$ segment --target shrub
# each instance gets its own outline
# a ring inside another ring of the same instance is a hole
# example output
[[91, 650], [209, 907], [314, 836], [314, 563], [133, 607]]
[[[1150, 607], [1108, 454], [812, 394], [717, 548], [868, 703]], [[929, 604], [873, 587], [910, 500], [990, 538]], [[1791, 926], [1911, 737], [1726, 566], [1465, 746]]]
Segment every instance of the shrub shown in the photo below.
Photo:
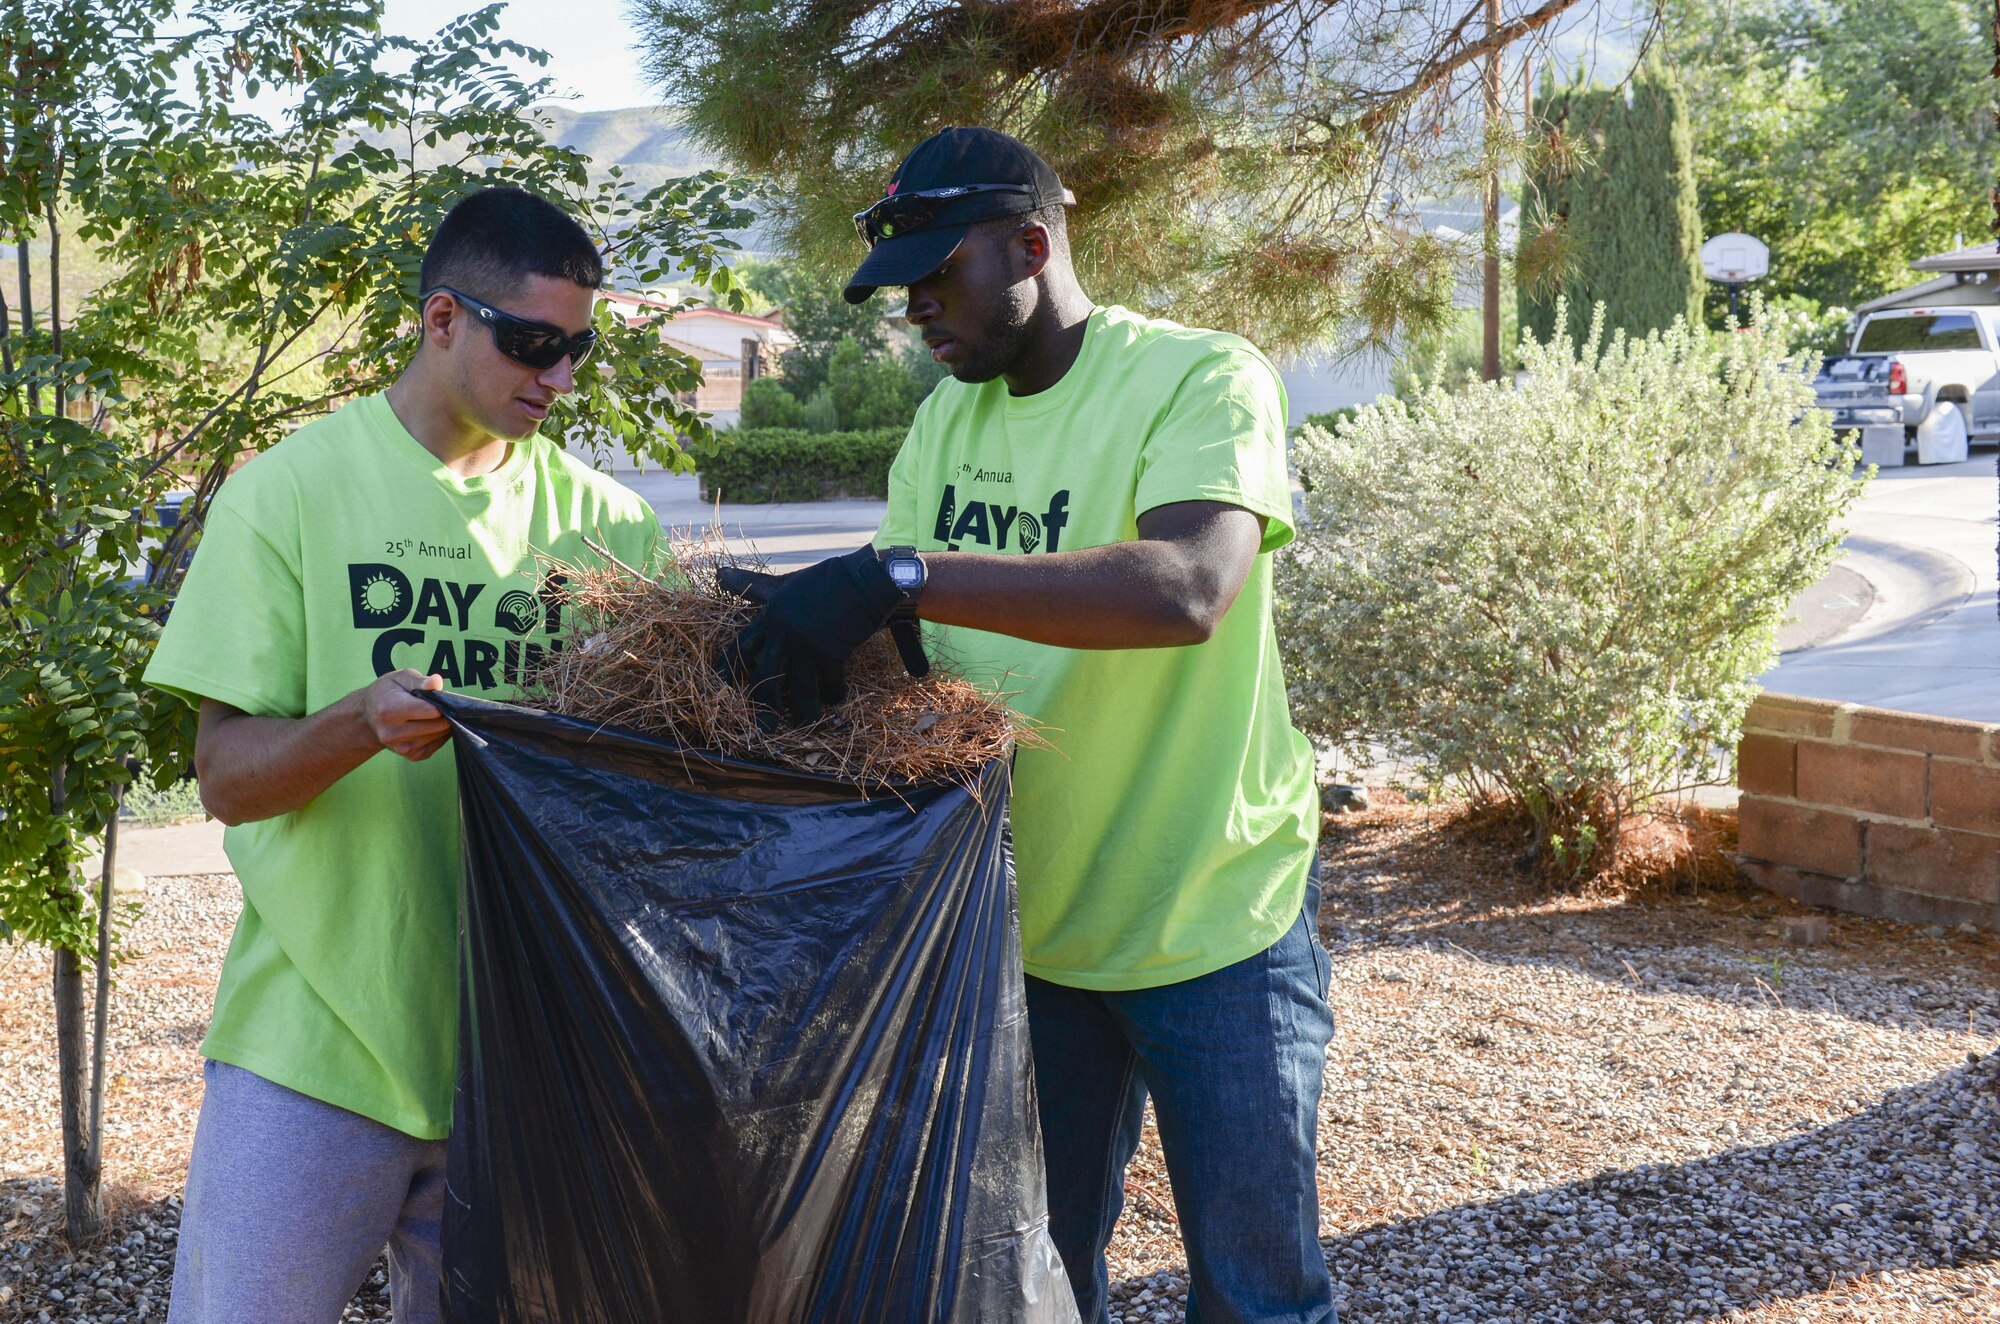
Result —
[[804, 407], [780, 378], [768, 376], [755, 378], [744, 387], [738, 428], [745, 430], [776, 428], [797, 428], [801, 426]]
[[1334, 432], [1340, 423], [1353, 421], [1360, 412], [1360, 406], [1346, 406], [1327, 411], [1308, 414], [1300, 425], [1301, 429], [1312, 426], [1327, 432]]
[[698, 463], [704, 500], [755, 503], [803, 501], [841, 497], [886, 498], [888, 469], [908, 431], [902, 427], [816, 434], [797, 429], [737, 430]]
[[829, 434], [841, 430], [841, 423], [830, 387], [823, 385], [816, 389], [802, 408], [800, 425], [805, 431], [816, 434]]
[[1425, 776], [1506, 801], [1533, 820], [1545, 863], [1569, 878], [1591, 874], [1613, 862], [1620, 822], [1660, 793], [1714, 776], [1733, 746], [1791, 600], [1825, 570], [1839, 545], [1836, 524], [1858, 494], [1852, 449], [1837, 441], [1814, 401], [1810, 362], [1789, 361], [1785, 337], [1764, 318], [1743, 334], [1712, 333], [1680, 324], [1639, 341], [1617, 336], [1600, 355], [1601, 317], [1580, 352], [1567, 340], [1521, 342], [1528, 378], [1520, 385], [1474, 383], [1371, 405], [1337, 435], [1309, 427], [1297, 447], [1316, 479], [1294, 551], [1279, 560], [1281, 625], [1295, 716], [1304, 731], [1355, 751], [1374, 744], [1413, 761]]
[[1848, 352], [1856, 319], [1845, 307], [1822, 308], [1818, 302], [1806, 296], [1792, 293], [1769, 300], [1764, 307], [1763, 319], [1782, 332], [1795, 353], [1817, 355], [1823, 359]]
[[828, 369], [828, 385], [842, 428], [859, 431], [887, 427], [909, 427], [919, 401], [918, 383], [900, 357], [889, 354], [870, 357], [855, 340], [844, 340], [832, 355]]
[[204, 819], [208, 816], [200, 798], [199, 784], [192, 776], [172, 782], [164, 788], [156, 789], [149, 777], [141, 776], [125, 794], [123, 804], [124, 815], [142, 826], [159, 826]]

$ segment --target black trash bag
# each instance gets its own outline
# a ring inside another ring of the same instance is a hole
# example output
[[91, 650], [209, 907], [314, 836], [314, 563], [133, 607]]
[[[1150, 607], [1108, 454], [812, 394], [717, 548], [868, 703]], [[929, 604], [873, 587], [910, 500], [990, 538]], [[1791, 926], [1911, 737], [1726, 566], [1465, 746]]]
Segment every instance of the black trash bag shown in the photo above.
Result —
[[670, 743], [520, 708], [445, 694], [438, 699], [454, 728], [464, 836], [460, 1051], [444, 1229], [446, 1318], [459, 1324], [723, 1324], [991, 1322], [1074, 1324], [1075, 1302], [1049, 1235], [1010, 866], [1002, 831], [1008, 786], [1004, 765], [989, 766], [976, 789], [922, 784], [865, 799], [843, 781], [700, 756]]

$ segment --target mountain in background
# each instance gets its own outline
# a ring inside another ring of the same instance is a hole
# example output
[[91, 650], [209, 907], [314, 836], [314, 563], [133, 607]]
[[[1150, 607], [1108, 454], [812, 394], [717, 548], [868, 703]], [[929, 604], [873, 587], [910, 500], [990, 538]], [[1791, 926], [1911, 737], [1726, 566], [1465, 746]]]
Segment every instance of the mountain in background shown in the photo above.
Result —
[[681, 124], [679, 113], [667, 107], [636, 107], [607, 111], [582, 112], [557, 104], [539, 106], [535, 114], [548, 125], [548, 135], [555, 143], [589, 156], [601, 172], [614, 164], [623, 168], [625, 177], [642, 189], [721, 165], [718, 159], [695, 142]]
[[[581, 112], [555, 102], [534, 108], [552, 143], [575, 150], [591, 159], [593, 179], [603, 180], [611, 166], [622, 167], [624, 179], [640, 193], [673, 179], [723, 166], [717, 157], [700, 146], [682, 126], [680, 113], [666, 107], [635, 107], [606, 111]], [[767, 257], [768, 241], [754, 226], [747, 230], [729, 232], [748, 257]], [[417, 144], [416, 163], [427, 168], [458, 157], [452, 143], [441, 143], [428, 147]], [[406, 142], [393, 133], [363, 133], [362, 138], [373, 145], [406, 152]]]
[[[536, 115], [546, 124], [548, 137], [555, 143], [591, 158], [594, 178], [602, 178], [610, 166], [622, 167], [624, 178], [641, 192], [676, 178], [723, 166], [723, 162], [695, 141], [682, 125], [680, 113], [668, 107], [635, 107], [606, 111], [582, 112], [557, 104], [548, 104], [536, 108]], [[770, 239], [755, 226], [728, 234], [742, 248], [742, 257], [770, 257]]]

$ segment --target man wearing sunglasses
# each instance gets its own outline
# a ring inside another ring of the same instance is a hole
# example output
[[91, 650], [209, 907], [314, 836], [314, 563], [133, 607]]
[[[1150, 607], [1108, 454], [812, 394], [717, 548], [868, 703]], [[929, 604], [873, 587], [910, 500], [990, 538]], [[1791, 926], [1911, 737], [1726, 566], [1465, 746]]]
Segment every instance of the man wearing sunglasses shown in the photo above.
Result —
[[642, 499], [573, 460], [538, 431], [596, 343], [591, 320], [604, 266], [588, 235], [552, 204], [515, 189], [486, 189], [463, 198], [440, 223], [421, 265], [420, 346], [388, 391], [356, 400], [271, 447], [223, 485], [147, 677], [200, 708], [196, 761], [205, 806], [230, 826], [224, 841], [245, 897], [204, 1043], [205, 1093], [189, 1169], [169, 1318], [175, 1324], [334, 1324], [386, 1245], [396, 1319], [421, 1324], [440, 1314], [439, 1236], [455, 1063], [458, 810], [447, 724], [417, 690], [509, 697], [524, 668], [561, 641], [565, 626], [546, 594], [536, 554], [583, 560], [590, 537], [636, 567], [656, 557], [660, 527]]
[[882, 198], [855, 218], [868, 252], [845, 292], [856, 303], [884, 285], [907, 288], [907, 317], [951, 374], [923, 405], [890, 474], [889, 511], [873, 546], [746, 589], [765, 605], [734, 658], [755, 696], [800, 718], [814, 715], [851, 650], [886, 622], [914, 616], [961, 671], [1013, 693], [1014, 706], [1047, 728], [1056, 748], [1018, 754], [1011, 811], [1030, 1023], [1049, 1184], [1050, 1224], [1086, 1322], [1108, 1319], [1105, 1258], [1148, 1096], [1153, 1100], [1190, 1268], [1189, 1321], [1305, 1324], [1332, 1318], [1332, 1287], [1317, 1238], [1316, 1119], [1331, 1021], [1328, 959], [1317, 937], [1316, 804], [1311, 747], [1291, 725], [1271, 614], [1271, 553], [1292, 537], [1283, 389], [1271, 364], [1248, 342], [1092, 304], [1069, 264], [1062, 183], [1028, 146], [989, 129], [945, 129], [909, 153]]

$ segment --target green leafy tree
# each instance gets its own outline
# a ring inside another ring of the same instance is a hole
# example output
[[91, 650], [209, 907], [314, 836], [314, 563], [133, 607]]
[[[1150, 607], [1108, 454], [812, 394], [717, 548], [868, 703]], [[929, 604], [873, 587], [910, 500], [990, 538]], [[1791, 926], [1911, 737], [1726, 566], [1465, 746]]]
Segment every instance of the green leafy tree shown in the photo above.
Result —
[[[851, 306], [841, 296], [838, 283], [815, 277], [796, 265], [747, 261], [737, 270], [741, 283], [757, 298], [781, 309], [786, 326], [799, 343], [784, 354], [774, 388], [753, 384], [745, 399], [741, 427], [807, 427], [810, 431], [860, 430], [909, 425], [916, 407], [948, 372], [932, 360], [914, 327], [894, 347], [877, 299]], [[776, 396], [777, 387], [789, 393], [798, 407], [789, 410]], [[827, 405], [807, 416], [820, 392], [827, 394]]]
[[[1531, 231], [1523, 242], [1517, 286], [1520, 323], [1544, 340], [1559, 332], [1580, 339], [1591, 310], [1601, 302], [1607, 327], [1639, 335], [1666, 327], [1679, 317], [1699, 321], [1706, 282], [1698, 259], [1702, 237], [1690, 131], [1684, 97], [1674, 76], [1659, 61], [1646, 61], [1625, 88], [1574, 87], [1544, 98], [1545, 144], [1530, 180], [1524, 221]], [[1557, 328], [1554, 314], [1559, 303], [1569, 309], [1571, 325]]]
[[[1962, 0], [1669, 0], [1665, 44], [1689, 89], [1701, 213], [1706, 234], [1745, 231], [1771, 246], [1771, 273], [1759, 286], [1769, 298], [1799, 295], [1819, 310], [1846, 309], [1912, 282], [1909, 261], [1983, 238], [1988, 234], [1994, 146], [1991, 7]], [[1718, 285], [1709, 291], [1708, 314], [1719, 326], [1727, 295]]]
[[910, 425], [920, 400], [918, 382], [898, 354], [867, 355], [856, 341], [847, 338], [837, 347], [829, 363], [827, 384], [843, 428], [858, 431]]
[[984, 124], [1014, 132], [1038, 146], [1077, 195], [1075, 253], [1086, 287], [1102, 298], [1250, 335], [1273, 351], [1359, 335], [1380, 344], [1445, 320], [1459, 267], [1478, 246], [1450, 243], [1391, 214], [1394, 200], [1472, 191], [1489, 166], [1478, 78], [1486, 55], [1543, 32], [1578, 0], [1507, 0], [1492, 33], [1463, 3], [1249, 0], [1209, 5], [1156, 6], [1001, 0], [978, 4], [869, 0], [835, 6], [795, 0], [634, 0], [633, 11], [657, 86], [686, 112], [693, 132], [740, 167], [774, 178], [782, 187], [772, 219], [784, 247], [822, 275], [850, 269], [858, 251], [848, 215], [879, 195], [898, 158], [927, 134], [951, 124]]
[[754, 293], [779, 308], [786, 328], [796, 340], [796, 346], [781, 357], [782, 378], [788, 388], [803, 404], [827, 381], [832, 357], [843, 342], [853, 340], [867, 356], [881, 353], [888, 341], [882, 314], [883, 306], [876, 297], [857, 305], [846, 303], [839, 282], [814, 276], [793, 265], [773, 263], [746, 263], [742, 280]]
[[741, 402], [738, 429], [794, 429], [802, 426], [803, 405], [784, 384], [781, 378], [767, 376], [754, 379], [745, 386]]
[[842, 423], [830, 386], [820, 385], [801, 408], [800, 424], [809, 434], [830, 434], [841, 430]]
[[[508, 72], [504, 59], [546, 57], [495, 37], [498, 4], [454, 22], [429, 41], [383, 36], [378, 5], [301, 6], [282, 0], [182, 7], [167, 0], [19, 0], [0, 39], [0, 230], [48, 255], [45, 272], [18, 271], [24, 297], [39, 283], [50, 299], [45, 314], [0, 306], [0, 932], [54, 950], [70, 1233], [82, 1238], [101, 1225], [102, 1034], [86, 1074], [84, 964], [96, 960], [100, 1030], [110, 947], [79, 873], [137, 764], [166, 784], [184, 768], [193, 730], [187, 711], [139, 683], [157, 631], [153, 615], [171, 593], [208, 501], [235, 462], [351, 397], [385, 387], [415, 349], [416, 278], [424, 240], [454, 200], [480, 184], [519, 184], [565, 205], [638, 280], [677, 270], [735, 299], [722, 232], [746, 222], [733, 181], [707, 174], [639, 194], [616, 178], [593, 184], [585, 159], [547, 143], [531, 108], [549, 89]], [[601, 350], [547, 426], [590, 449], [618, 448], [684, 470], [711, 434], [682, 398], [699, 382], [699, 364], [600, 311]], [[145, 588], [128, 583], [141, 561], [141, 522], [174, 486], [193, 490]], [[108, 276], [79, 309], [64, 306], [65, 263], [81, 252]], [[239, 95], [271, 88], [290, 107], [273, 119], [245, 109]]]

